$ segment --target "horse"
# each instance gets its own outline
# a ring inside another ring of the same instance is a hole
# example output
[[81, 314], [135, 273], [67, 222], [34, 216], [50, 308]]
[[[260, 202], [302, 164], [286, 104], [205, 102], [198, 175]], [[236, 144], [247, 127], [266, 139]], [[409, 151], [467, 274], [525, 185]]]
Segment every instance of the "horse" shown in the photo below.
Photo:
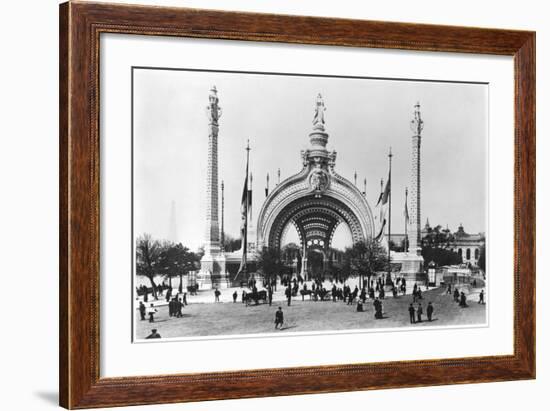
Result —
[[312, 290], [306, 289], [302, 289], [301, 288], [300, 293], [302, 297], [302, 301], [304, 301], [304, 296], [306, 296], [306, 295], [310, 297], [310, 301], [311, 300], [313, 292]]
[[253, 300], [257, 306], [261, 300], [263, 303], [267, 303], [267, 292], [266, 290], [263, 290], [259, 291], [246, 293], [244, 296], [244, 300], [247, 307], [248, 306], [250, 305]]

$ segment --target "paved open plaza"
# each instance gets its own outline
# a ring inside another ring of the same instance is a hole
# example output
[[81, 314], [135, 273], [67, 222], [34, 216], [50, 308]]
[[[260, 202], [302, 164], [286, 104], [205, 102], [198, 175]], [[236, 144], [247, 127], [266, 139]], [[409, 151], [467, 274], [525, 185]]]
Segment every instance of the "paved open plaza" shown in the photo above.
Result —
[[[206, 172], [200, 180], [187, 169], [178, 175], [164, 166], [166, 152], [158, 152], [158, 176], [175, 176], [165, 195], [174, 197], [174, 187], [185, 188], [182, 208], [172, 199], [167, 236], [155, 238], [151, 233], [162, 233], [166, 230], [147, 221], [165, 215], [158, 208], [158, 199], [150, 194], [167, 181], [151, 179], [149, 166], [143, 167], [135, 196], [148, 204], [139, 215], [148, 216], [137, 226], [136, 253], [135, 340], [281, 333], [322, 332], [369, 329], [401, 329], [411, 327], [467, 326], [486, 324], [487, 312], [485, 303], [478, 304], [485, 281], [485, 232], [467, 232], [461, 222], [453, 233], [445, 220], [467, 217], [478, 212], [476, 226], [484, 228], [483, 194], [472, 190], [483, 177], [483, 167], [474, 181], [465, 188], [456, 185], [447, 195], [441, 190], [449, 184], [431, 172], [429, 179], [428, 203], [430, 212], [446, 225], [422, 223], [422, 146], [428, 155], [428, 165], [441, 160], [433, 138], [428, 138], [428, 146], [421, 145], [424, 122], [420, 102], [413, 104], [410, 116], [402, 116], [396, 144], [371, 150], [376, 139], [353, 141], [339, 126], [350, 120], [346, 108], [335, 106], [333, 112], [335, 137], [329, 147], [329, 129], [325, 120], [325, 99], [319, 91], [313, 100], [313, 119], [305, 130], [302, 122], [296, 133], [302, 132], [308, 148], [290, 153], [296, 160], [289, 173], [281, 179], [281, 161], [276, 149], [261, 160], [262, 143], [252, 146], [248, 139], [239, 158], [234, 151], [218, 151], [218, 132], [229, 132], [230, 123], [219, 122], [222, 112], [217, 86], [212, 85], [208, 94], [196, 96], [208, 103], [202, 137], [209, 140], [202, 153]], [[350, 174], [351, 159], [355, 158], [354, 164], [361, 165], [375, 150], [378, 154], [375, 174], [358, 181], [357, 170]], [[266, 173], [265, 186], [257, 193], [251, 171], [260, 163]], [[392, 231], [392, 189], [398, 197], [399, 204]], [[147, 146], [140, 155], [149, 162], [157, 147]], [[178, 209], [185, 222], [184, 235], [176, 230]], [[205, 209], [198, 212], [196, 200], [200, 194], [206, 196]], [[237, 119], [237, 111], [225, 109], [223, 119]], [[373, 277], [377, 284], [358, 282], [358, 276]], [[354, 156], [363, 143], [370, 148], [360, 157]], [[228, 102], [235, 95], [223, 83]], [[202, 241], [196, 234], [203, 223], [205, 228]], [[286, 283], [272, 290], [270, 284], [275, 281]], [[357, 96], [357, 84], [346, 92]], [[458, 207], [463, 198], [468, 198], [467, 207]], [[269, 171], [277, 176], [270, 187]], [[392, 163], [396, 167], [395, 180], [392, 184]], [[172, 291], [155, 299], [154, 293]], [[441, 171], [449, 168], [447, 162], [441, 164]], [[197, 122], [194, 110], [188, 117]], [[294, 283], [286, 289], [287, 281], [292, 278]], [[231, 167], [221, 166], [223, 158]], [[175, 295], [177, 289], [189, 292]], [[442, 285], [451, 284], [452, 291]]]
[[[270, 333], [284, 333], [384, 328], [405, 327], [423, 327], [484, 324], [486, 320], [485, 305], [477, 303], [480, 289], [472, 289], [468, 286], [461, 288], [467, 295], [468, 307], [462, 308], [453, 300], [453, 296], [446, 294], [445, 288], [435, 288], [423, 293], [422, 305], [424, 313], [421, 323], [410, 324], [408, 308], [413, 301], [412, 295], [408, 294], [395, 298], [390, 295], [383, 300], [383, 319], [374, 319], [373, 300], [367, 299], [363, 312], [356, 312], [356, 304], [350, 305], [341, 301], [311, 301], [307, 296], [303, 302], [301, 296], [294, 297], [289, 307], [280, 287], [271, 306], [264, 304], [246, 306], [241, 301], [241, 288], [224, 289], [219, 303], [214, 303], [214, 291], [200, 291], [197, 296], [188, 297], [189, 304], [182, 310], [183, 318], [169, 317], [168, 308], [164, 300], [156, 303], [157, 313], [153, 324], [146, 320], [140, 322], [138, 309], [136, 312], [136, 338], [142, 339], [148, 336], [154, 327], [163, 338]], [[282, 330], [274, 330], [275, 312], [280, 305], [283, 309], [284, 323]], [[428, 302], [432, 302], [434, 309], [433, 322], [427, 322], [426, 309]], [[236, 290], [239, 296], [236, 303], [232, 303], [232, 293]]]

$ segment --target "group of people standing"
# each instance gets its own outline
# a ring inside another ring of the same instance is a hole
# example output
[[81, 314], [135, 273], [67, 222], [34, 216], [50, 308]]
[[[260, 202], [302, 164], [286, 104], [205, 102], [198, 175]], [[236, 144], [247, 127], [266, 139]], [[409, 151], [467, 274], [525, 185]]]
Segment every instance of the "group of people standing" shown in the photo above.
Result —
[[[168, 306], [169, 316], [179, 318], [183, 317], [182, 309], [187, 305], [187, 293], [183, 293], [180, 298], [178, 293], [176, 296], [172, 297], [172, 288], [168, 287], [168, 290], [166, 294], [166, 301], [168, 302]], [[138, 307], [141, 321], [145, 321], [147, 316], [150, 323], [154, 322], [155, 315], [158, 311], [155, 307], [151, 302], [148, 308], [145, 304], [147, 301], [146, 294], [142, 294], [144, 295], [143, 301], [140, 301]]]
[[[454, 292], [450, 291], [452, 290], [451, 284], [448, 284], [447, 287], [446, 294], [449, 295], [452, 293], [454, 302], [458, 303], [458, 305], [462, 308], [464, 308], [468, 307], [467, 302], [466, 295], [463, 291], [459, 291], [457, 287], [455, 287]], [[483, 298], [483, 291], [482, 289], [482, 294], [480, 297], [481, 301]]]
[[[422, 322], [422, 317], [424, 313], [423, 308], [420, 302], [417, 305], [416, 310], [413, 303], [410, 304], [408, 309], [410, 322], [411, 324], [420, 323]], [[433, 317], [434, 309], [432, 302], [429, 302], [426, 311], [428, 321], [431, 322]]]
[[140, 301], [139, 306], [139, 310], [141, 321], [147, 320], [146, 319], [146, 315], [150, 316], [149, 317], [149, 321], [150, 323], [154, 322], [154, 315], [159, 311], [155, 308], [153, 303], [150, 304], [150, 307], [146, 307], [144, 303], [145, 302]]
[[183, 313], [182, 310], [187, 304], [186, 299], [184, 299], [175, 297], [170, 300], [168, 304], [169, 314], [170, 317], [174, 317], [179, 318], [183, 317]]

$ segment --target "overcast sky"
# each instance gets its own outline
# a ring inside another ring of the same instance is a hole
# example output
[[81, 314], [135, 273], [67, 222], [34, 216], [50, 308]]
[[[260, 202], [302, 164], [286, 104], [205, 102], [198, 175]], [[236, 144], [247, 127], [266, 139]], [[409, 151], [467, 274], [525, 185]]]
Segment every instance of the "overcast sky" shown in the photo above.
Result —
[[[277, 181], [277, 169], [281, 168], [281, 180], [301, 170], [300, 150], [308, 147], [316, 96], [321, 92], [325, 102], [326, 129], [329, 134], [328, 150], [337, 150], [336, 172], [352, 181], [354, 172], [358, 174], [358, 186], [363, 189], [363, 178], [367, 178], [367, 199], [373, 210], [380, 190], [380, 178], [387, 179], [389, 146], [393, 150], [392, 197], [392, 232], [404, 233], [403, 211], [405, 187], [410, 186], [411, 152], [411, 131], [409, 127], [415, 103], [419, 100], [425, 124], [422, 139], [422, 226], [428, 217], [431, 224], [448, 225], [453, 232], [461, 222], [467, 232], [485, 232], [488, 85], [371, 79], [360, 79], [142, 69], [135, 69], [134, 74], [134, 216], [136, 236], [146, 232], [158, 238], [169, 238], [171, 201], [176, 203], [177, 240], [194, 250], [202, 244], [204, 233], [208, 124], [206, 109], [210, 87], [216, 85], [223, 113], [219, 123], [219, 178], [225, 182], [225, 231], [237, 238], [240, 224], [240, 200], [245, 171], [246, 141], [251, 139], [250, 169], [253, 174], [253, 212], [256, 219], [265, 196], [266, 173], [270, 175], [271, 189]], [[335, 237], [335, 242], [345, 242], [346, 233]]]

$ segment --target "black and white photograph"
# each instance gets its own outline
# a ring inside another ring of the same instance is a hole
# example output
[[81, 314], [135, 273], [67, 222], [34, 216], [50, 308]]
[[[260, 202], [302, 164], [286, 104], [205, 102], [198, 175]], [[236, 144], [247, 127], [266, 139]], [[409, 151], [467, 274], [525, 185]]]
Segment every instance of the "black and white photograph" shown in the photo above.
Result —
[[301, 0], [31, 0], [3, 4], [2, 122], [2, 258], [3, 267], [2, 410], [115, 409], [231, 411], [331, 410], [336, 409], [458, 411], [473, 408], [513, 411], [548, 402], [550, 322], [543, 319], [550, 309], [548, 269], [550, 186], [544, 177], [550, 175], [550, 123], [544, 113], [550, 112], [550, 27], [547, 2], [460, 2], [452, 6], [437, 0], [376, 2]]
[[481, 326], [486, 325], [488, 293], [486, 265], [488, 90], [487, 83], [312, 75], [292, 73], [237, 72], [176, 68], [132, 67], [133, 186], [134, 296], [133, 300], [134, 340], [283, 334]]

